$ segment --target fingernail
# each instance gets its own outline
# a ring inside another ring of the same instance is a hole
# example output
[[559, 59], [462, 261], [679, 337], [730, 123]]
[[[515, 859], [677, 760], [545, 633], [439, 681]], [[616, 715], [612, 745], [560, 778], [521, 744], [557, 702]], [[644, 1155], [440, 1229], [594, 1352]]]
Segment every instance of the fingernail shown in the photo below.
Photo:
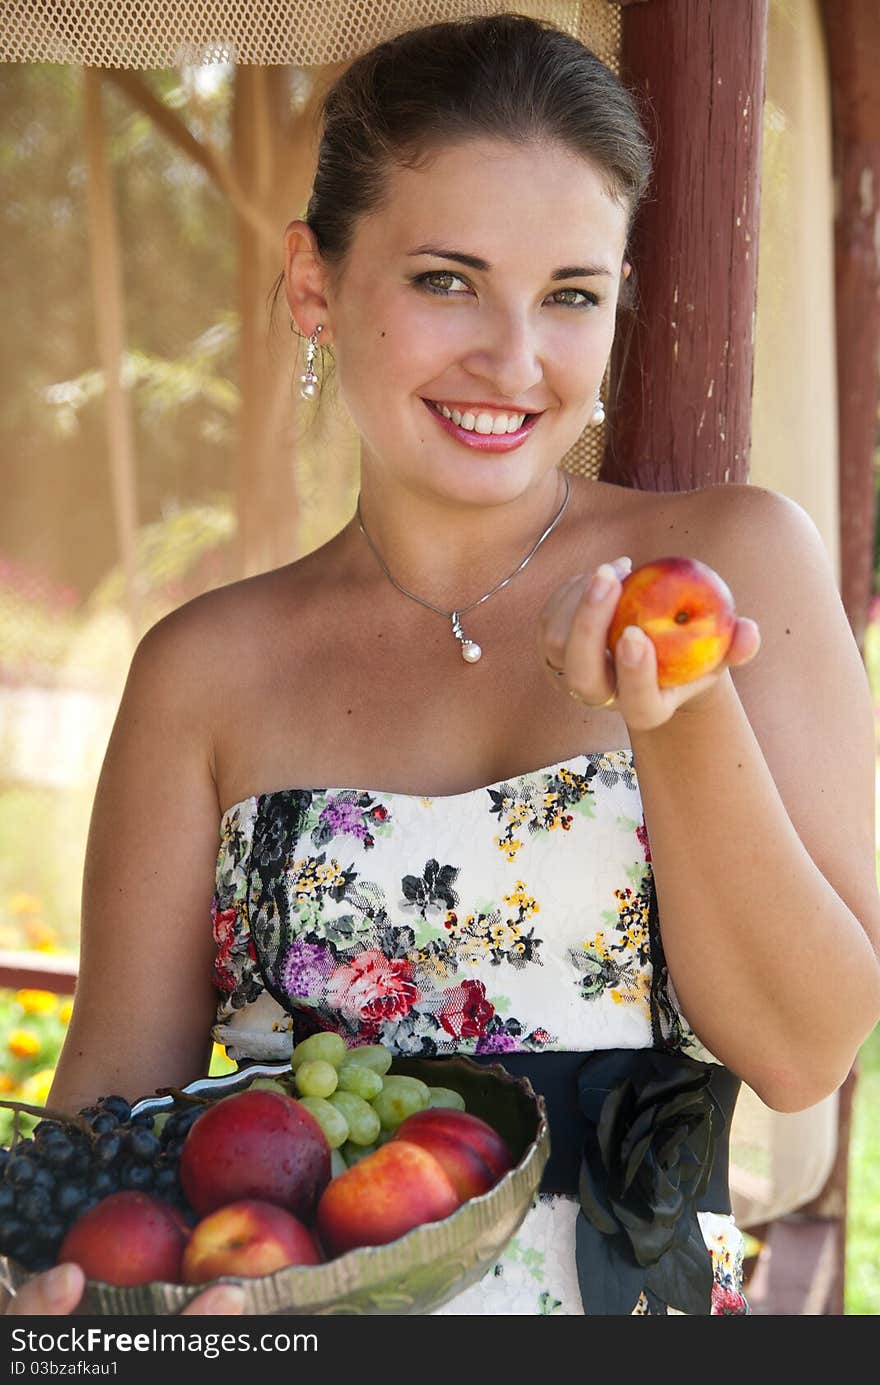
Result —
[[69, 1301], [79, 1283], [81, 1271], [74, 1263], [66, 1263], [55, 1267], [46, 1274], [43, 1285], [45, 1294], [51, 1304], [59, 1304]]
[[618, 575], [621, 573], [628, 574], [632, 569], [632, 559], [628, 556], [623, 556], [613, 561], [613, 566]]
[[606, 598], [618, 576], [610, 564], [602, 564], [597, 570], [590, 584], [588, 592], [588, 599], [590, 603], [597, 603]]
[[641, 662], [645, 654], [647, 637], [639, 626], [629, 625], [624, 630], [618, 644], [618, 651], [623, 664], [630, 666], [635, 666]]

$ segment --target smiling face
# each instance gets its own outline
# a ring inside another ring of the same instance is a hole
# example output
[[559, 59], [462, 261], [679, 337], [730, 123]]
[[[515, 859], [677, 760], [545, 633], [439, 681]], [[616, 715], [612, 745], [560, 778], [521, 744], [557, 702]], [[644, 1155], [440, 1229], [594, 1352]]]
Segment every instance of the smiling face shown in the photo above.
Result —
[[588, 424], [611, 349], [626, 233], [627, 208], [610, 197], [595, 166], [557, 143], [519, 144], [483, 139], [454, 145], [415, 169], [393, 168], [382, 207], [358, 222], [350, 250], [338, 274], [326, 277], [327, 319], [341, 391], [363, 441], [362, 464], [380, 484], [394, 484], [462, 506], [508, 501], [543, 481]]

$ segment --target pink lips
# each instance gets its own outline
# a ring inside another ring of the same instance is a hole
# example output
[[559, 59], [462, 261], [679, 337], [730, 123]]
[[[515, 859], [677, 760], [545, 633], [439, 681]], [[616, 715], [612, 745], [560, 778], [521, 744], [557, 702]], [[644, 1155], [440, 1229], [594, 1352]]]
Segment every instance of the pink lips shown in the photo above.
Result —
[[425, 399], [426, 407], [439, 425], [464, 445], [478, 450], [502, 453], [515, 449], [528, 437], [540, 415], [536, 414], [527, 417], [521, 427], [513, 433], [494, 435], [479, 434], [462, 428], [444, 416], [431, 404]]

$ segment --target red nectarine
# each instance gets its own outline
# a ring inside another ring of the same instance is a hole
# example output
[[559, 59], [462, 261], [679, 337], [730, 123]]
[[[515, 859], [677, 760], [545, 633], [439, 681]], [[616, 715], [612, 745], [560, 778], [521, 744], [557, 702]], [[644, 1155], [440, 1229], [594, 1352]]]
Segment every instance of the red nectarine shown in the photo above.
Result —
[[668, 557], [654, 560], [637, 568], [625, 578], [608, 632], [608, 646], [613, 655], [625, 626], [638, 625], [650, 638], [656, 651], [658, 686], [666, 688], [691, 682], [713, 671], [725, 658], [732, 642], [736, 627], [736, 613], [732, 593], [721, 577], [709, 566], [695, 559], [680, 557]]
[[441, 1159], [440, 1155], [434, 1148], [434, 1139], [451, 1140], [470, 1149], [488, 1169], [493, 1176], [493, 1184], [514, 1165], [509, 1148], [500, 1134], [484, 1120], [471, 1113], [451, 1108], [429, 1108], [408, 1117], [395, 1132], [399, 1138], [417, 1142]]
[[73, 1262], [79, 1265], [88, 1278], [119, 1286], [131, 1286], [155, 1281], [180, 1282], [182, 1256], [188, 1240], [176, 1211], [163, 1201], [144, 1192], [127, 1190], [108, 1195], [82, 1214], [67, 1232], [58, 1254], [58, 1263]]
[[461, 1200], [451, 1179], [434, 1156], [419, 1146], [400, 1140], [392, 1140], [335, 1178], [324, 1191], [318, 1204], [316, 1223], [317, 1233], [327, 1254], [336, 1256], [356, 1247], [385, 1244], [395, 1240], [418, 1225], [443, 1219], [456, 1210]]
[[183, 1281], [188, 1284], [203, 1283], [221, 1276], [259, 1277], [289, 1265], [317, 1265], [323, 1258], [312, 1234], [298, 1219], [275, 1204], [250, 1199], [223, 1205], [196, 1224], [183, 1255], [182, 1271]]
[[331, 1177], [330, 1148], [318, 1123], [298, 1101], [276, 1092], [251, 1089], [223, 1098], [204, 1112], [187, 1133], [180, 1158], [180, 1181], [190, 1205], [201, 1217], [228, 1203], [250, 1198], [277, 1204], [309, 1223], [318, 1198]]

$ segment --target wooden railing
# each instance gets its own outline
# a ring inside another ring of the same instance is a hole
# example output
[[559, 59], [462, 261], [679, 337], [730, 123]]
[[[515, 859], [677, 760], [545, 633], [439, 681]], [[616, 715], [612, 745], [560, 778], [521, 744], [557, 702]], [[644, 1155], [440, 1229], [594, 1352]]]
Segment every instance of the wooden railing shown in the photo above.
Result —
[[70, 995], [75, 991], [78, 969], [77, 959], [71, 957], [39, 951], [15, 950], [0, 950], [0, 988], [34, 988], [52, 991], [57, 994]]

